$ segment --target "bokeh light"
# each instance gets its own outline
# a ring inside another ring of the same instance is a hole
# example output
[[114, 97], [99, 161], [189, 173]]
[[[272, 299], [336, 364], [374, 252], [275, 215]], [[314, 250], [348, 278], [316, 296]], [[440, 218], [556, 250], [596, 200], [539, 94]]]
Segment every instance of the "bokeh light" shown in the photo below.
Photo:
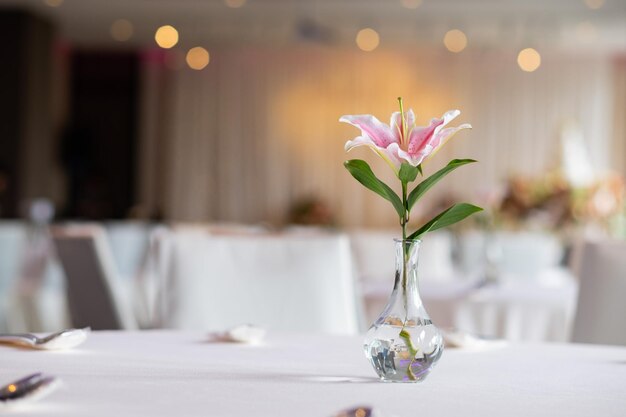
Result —
[[457, 29], [454, 29], [447, 32], [444, 37], [444, 44], [447, 49], [452, 52], [457, 53], [463, 51], [466, 47], [468, 42], [466, 35], [462, 31]]
[[165, 49], [171, 48], [177, 44], [179, 39], [178, 31], [174, 27], [170, 25], [165, 25], [158, 28], [155, 34], [155, 40], [157, 44], [161, 47]]
[[379, 34], [373, 29], [369, 28], [364, 28], [359, 31], [356, 37], [356, 43], [359, 48], [364, 51], [372, 51], [377, 48], [380, 42]]
[[190, 49], [187, 53], [186, 57], [186, 61], [189, 67], [195, 70], [201, 70], [207, 66], [209, 62], [210, 58], [208, 51], [202, 47], [195, 47]]
[[110, 29], [110, 33], [113, 39], [121, 42], [128, 41], [132, 37], [134, 30], [133, 24], [129, 20], [125, 19], [116, 19], [112, 24]]
[[517, 60], [518, 64], [522, 70], [528, 72], [532, 72], [536, 70], [540, 67], [541, 63], [541, 56], [538, 51], [532, 48], [525, 48], [519, 52]]

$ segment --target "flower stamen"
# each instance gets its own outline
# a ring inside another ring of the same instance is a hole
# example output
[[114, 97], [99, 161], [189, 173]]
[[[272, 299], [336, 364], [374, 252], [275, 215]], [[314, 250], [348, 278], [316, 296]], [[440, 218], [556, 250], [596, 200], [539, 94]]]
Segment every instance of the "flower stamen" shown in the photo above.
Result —
[[398, 97], [399, 107], [400, 107], [401, 121], [400, 144], [405, 144], [406, 131], [407, 129], [405, 115], [403, 108], [403, 101], [402, 97]]

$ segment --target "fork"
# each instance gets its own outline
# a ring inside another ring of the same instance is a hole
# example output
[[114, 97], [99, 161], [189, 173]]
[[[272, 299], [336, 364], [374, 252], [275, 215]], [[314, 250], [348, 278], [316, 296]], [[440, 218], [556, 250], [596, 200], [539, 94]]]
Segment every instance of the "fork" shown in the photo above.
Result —
[[0, 407], [5, 406], [11, 406], [26, 400], [33, 401], [43, 397], [47, 395], [59, 386], [60, 382], [58, 378], [51, 376], [46, 376], [41, 373], [36, 373], [23, 378], [8, 384], [0, 388]]
[[39, 337], [33, 334], [28, 333], [18, 334], [0, 334], [0, 343], [4, 343], [37, 349], [48, 350], [68, 349], [79, 345], [85, 341], [90, 331], [89, 327], [79, 329], [66, 329], [49, 335], [44, 337]]

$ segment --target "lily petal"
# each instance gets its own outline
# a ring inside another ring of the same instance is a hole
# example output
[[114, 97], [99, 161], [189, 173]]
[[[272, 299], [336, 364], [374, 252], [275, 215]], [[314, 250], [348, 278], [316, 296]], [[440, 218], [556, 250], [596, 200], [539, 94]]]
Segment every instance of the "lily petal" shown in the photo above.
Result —
[[382, 148], [386, 148], [390, 144], [398, 141], [398, 137], [389, 126], [381, 122], [375, 117], [371, 115], [344, 115], [339, 120], [340, 122], [344, 122], [352, 125], [360, 129], [363, 135], [371, 138], [375, 145]]
[[354, 148], [360, 146], [377, 146], [372, 139], [368, 136], [359, 136], [351, 140], [346, 142], [345, 147], [345, 151], [348, 152]]
[[452, 138], [455, 134], [464, 129], [470, 129], [473, 127], [469, 124], [463, 124], [457, 127], [453, 127], [445, 128], [439, 131], [433, 138], [432, 143], [431, 141], [432, 151], [423, 159], [427, 159], [435, 155], [439, 149], [441, 149], [445, 143]]
[[461, 113], [460, 110], [450, 110], [445, 113], [442, 117], [443, 123], [438, 126], [435, 130], [433, 136], [435, 136], [449, 123], [454, 119]]
[[[350, 141], [346, 142], [345, 146], [345, 150], [348, 152], [354, 148], [360, 146], [367, 146], [384, 160], [391, 167], [393, 171], [397, 173], [401, 163], [395, 155], [388, 150], [388, 148], [384, 148], [377, 146], [369, 136], [360, 136]], [[398, 145], [394, 143], [393, 145]]]
[[409, 154], [415, 154], [429, 142], [439, 127], [445, 123], [444, 119], [433, 118], [428, 126], [424, 127], [415, 127], [411, 132], [409, 139], [408, 148], [407, 150]]
[[421, 154], [417, 154], [413, 155], [403, 150], [399, 145], [394, 143], [390, 145], [387, 149], [388, 152], [393, 155], [394, 159], [398, 161], [398, 168], [402, 162], [406, 162], [413, 166], [417, 166], [422, 162], [426, 155]]
[[[449, 110], [439, 119], [432, 119], [430, 125], [425, 128], [416, 128], [411, 134], [411, 138], [408, 149], [409, 154], [414, 155], [423, 155], [427, 152], [426, 157], [431, 152], [433, 152], [445, 142], [449, 136], [453, 135], [457, 130], [453, 131], [449, 131], [445, 126], [458, 116], [461, 112], [458, 110]], [[466, 128], [464, 124], [462, 128]]]

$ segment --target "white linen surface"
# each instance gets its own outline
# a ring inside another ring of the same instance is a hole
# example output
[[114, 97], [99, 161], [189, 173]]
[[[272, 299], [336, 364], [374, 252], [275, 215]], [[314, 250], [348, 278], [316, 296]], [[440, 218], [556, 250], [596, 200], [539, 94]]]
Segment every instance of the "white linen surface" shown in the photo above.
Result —
[[447, 349], [437, 367], [424, 383], [416, 384], [386, 384], [377, 381], [372, 370], [363, 355], [360, 336], [270, 335], [264, 344], [257, 346], [207, 342], [203, 333], [155, 332], [93, 332], [87, 342], [74, 350], [61, 352], [36, 352], [0, 346], [0, 385], [30, 373], [40, 371], [58, 376], [64, 381], [65, 387], [38, 403], [28, 405], [6, 415], [35, 416], [234, 416], [289, 416], [330, 416], [339, 409], [359, 404], [371, 405], [398, 416], [490, 416], [624, 416], [626, 412], [626, 348], [585, 345], [537, 344], [515, 345], [487, 351]]

